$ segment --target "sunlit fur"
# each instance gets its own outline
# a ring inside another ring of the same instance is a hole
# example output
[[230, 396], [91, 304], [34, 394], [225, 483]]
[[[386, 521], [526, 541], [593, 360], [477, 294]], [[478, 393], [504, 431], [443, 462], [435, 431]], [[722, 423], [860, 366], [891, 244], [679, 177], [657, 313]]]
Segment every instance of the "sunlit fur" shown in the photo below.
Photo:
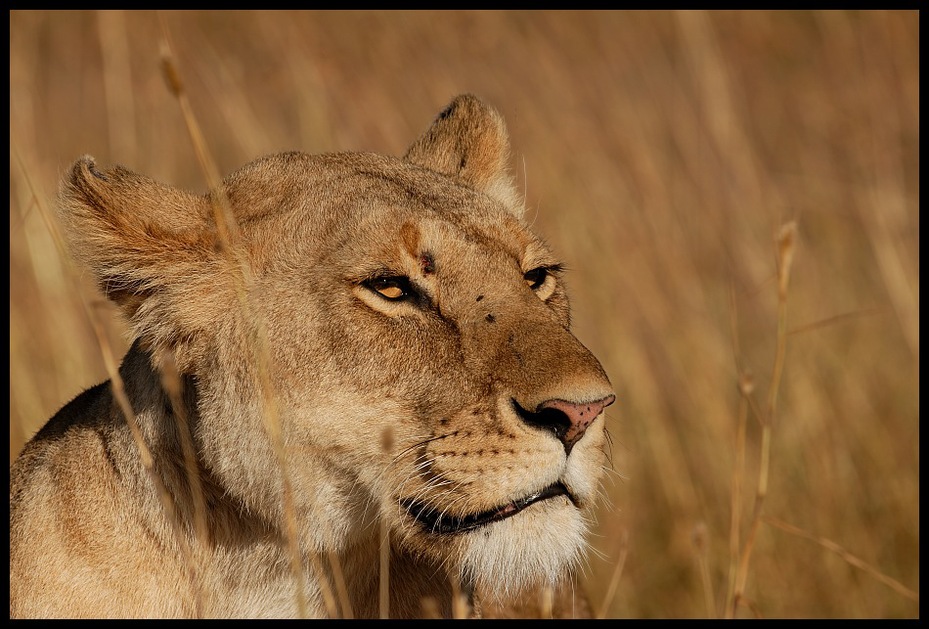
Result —
[[[119, 371], [165, 495], [157, 493], [139, 458], [138, 445], [107, 385], [95, 388], [65, 407], [28, 445], [11, 468], [10, 616], [293, 617], [302, 611], [310, 616], [380, 614], [381, 531], [389, 537], [389, 614], [395, 618], [420, 616], [427, 598], [447, 617], [456, 586], [480, 612], [481, 601], [504, 602], [528, 587], [556, 583], [579, 564], [605, 458], [602, 408], [614, 399], [610, 382], [596, 358], [572, 335], [560, 261], [523, 220], [523, 207], [507, 170], [509, 144], [501, 116], [475, 97], [456, 97], [402, 158], [358, 153], [315, 155], [291, 153], [262, 157], [228, 176], [216, 194], [231, 209], [239, 229], [231, 243], [222, 240], [214, 225], [211, 197], [193, 195], [119, 167], [105, 168], [86, 156], [75, 163], [62, 185], [61, 214], [73, 250], [126, 317], [136, 338]], [[159, 369], [171, 363], [181, 373], [182, 398], [166, 396]], [[191, 422], [194, 465], [185, 464], [180, 415]], [[438, 530], [439, 515], [447, 522], [470, 524]], [[205, 534], [198, 534], [197, 514], [205, 515]]]

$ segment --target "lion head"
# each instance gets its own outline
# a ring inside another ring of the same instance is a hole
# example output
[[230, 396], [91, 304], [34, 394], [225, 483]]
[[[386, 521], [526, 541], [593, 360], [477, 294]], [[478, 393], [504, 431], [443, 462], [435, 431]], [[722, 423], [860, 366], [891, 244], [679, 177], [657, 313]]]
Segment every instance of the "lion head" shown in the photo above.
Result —
[[[185, 377], [198, 469], [217, 491], [213, 500], [233, 503], [221, 525], [232, 530], [238, 513], [262, 520], [270, 530], [283, 530], [285, 498], [292, 499], [302, 553], [333, 553], [343, 559], [357, 607], [378, 577], [370, 562], [381, 527], [388, 532], [397, 583], [451, 579], [486, 597], [505, 598], [528, 586], [557, 580], [581, 558], [605, 459], [603, 409], [614, 401], [613, 389], [601, 365], [570, 331], [569, 307], [560, 260], [530, 228], [509, 170], [509, 141], [501, 116], [472, 95], [456, 98], [401, 158], [361, 153], [315, 155], [288, 153], [261, 158], [233, 173], [207, 196], [184, 192], [119, 167], [102, 169], [88, 156], [75, 163], [62, 191], [62, 214], [74, 251], [94, 273], [102, 290], [122, 308], [138, 340], [135, 348], [159, 367], [168, 355]], [[148, 438], [164, 444], [165, 418], [140, 410]], [[154, 377], [141, 372], [127, 374], [127, 380]], [[275, 455], [277, 438], [285, 458]]]

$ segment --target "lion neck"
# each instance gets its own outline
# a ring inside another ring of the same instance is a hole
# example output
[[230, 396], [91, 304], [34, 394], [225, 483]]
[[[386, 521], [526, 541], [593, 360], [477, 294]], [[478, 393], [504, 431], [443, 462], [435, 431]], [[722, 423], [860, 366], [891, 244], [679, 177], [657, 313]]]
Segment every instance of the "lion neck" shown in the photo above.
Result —
[[[153, 455], [155, 470], [172, 502], [180, 527], [166, 526], [162, 517], [155, 517], [167, 547], [178, 547], [173, 537], [181, 531], [189, 548], [193, 549], [200, 566], [208, 569], [201, 583], [208, 590], [216, 579], [209, 574], [229, 570], [223, 556], [248, 554], [247, 545], [254, 545], [255, 560], [267, 563], [268, 546], [276, 547], [279, 578], [290, 582], [288, 545], [281, 519], [257, 509], [237, 497], [237, 492], [226, 487], [226, 480], [198, 455], [196, 472], [209, 524], [206, 540], [199, 539], [196, 522], [198, 508], [190, 472], [185, 465], [181, 413], [192, 428], [192, 444], [199, 453], [203, 446], [196, 434], [200, 415], [196, 379], [184, 376], [180, 396], [169, 396], [161, 376], [153, 366], [150, 354], [137, 341], [126, 355], [121, 370], [128, 385], [127, 391], [144, 439]], [[342, 532], [333, 548], [321, 548], [316, 557], [327, 584], [315, 587], [318, 572], [304, 552], [304, 576], [309, 592], [318, 592], [317, 602], [310, 601], [310, 613], [359, 618], [381, 617], [381, 526], [363, 517], [353, 525], [354, 530]], [[453, 610], [453, 585], [444, 567], [416, 552], [391, 545], [387, 568], [388, 594], [387, 615], [392, 618], [443, 617], [472, 613], [473, 596], [466, 586], [460, 595], [461, 605]], [[265, 588], [263, 583], [248, 584], [256, 575], [238, 574], [233, 577], [244, 587]], [[227, 592], [206, 591], [200, 593], [221, 606]], [[318, 546], [322, 535], [302, 534], [303, 546]], [[307, 523], [307, 529], [334, 526], [321, 517], [318, 522]], [[139, 461], [134, 475], [139, 483], [147, 482]], [[266, 574], [271, 568], [252, 566], [257, 574]], [[373, 505], [355, 505], [369, 515]], [[163, 513], [152, 496], [153, 512]], [[331, 596], [327, 605], [325, 588]], [[127, 449], [133, 449], [126, 438]]]

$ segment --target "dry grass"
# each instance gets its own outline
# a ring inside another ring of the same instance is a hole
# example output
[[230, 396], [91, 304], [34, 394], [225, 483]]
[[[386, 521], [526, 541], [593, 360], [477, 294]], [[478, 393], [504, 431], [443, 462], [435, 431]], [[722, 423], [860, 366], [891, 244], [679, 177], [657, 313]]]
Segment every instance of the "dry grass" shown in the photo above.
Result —
[[[910, 12], [834, 13], [441, 12], [259, 13], [164, 13], [187, 98], [220, 174], [268, 151], [367, 150], [399, 154], [454, 94], [472, 90], [505, 114], [517, 154], [513, 163], [537, 229], [567, 258], [576, 334], [600, 357], [619, 394], [608, 413], [613, 465], [590, 562], [581, 580], [596, 610], [612, 617], [764, 616], [769, 617], [918, 617], [919, 575], [918, 13]], [[99, 348], [109, 343], [117, 357], [127, 346], [124, 327], [85, 275], [71, 273], [41, 212], [53, 205], [59, 175], [83, 152], [199, 192], [207, 183], [184, 113], [162, 77], [162, 30], [156, 13], [15, 12], [10, 13], [10, 457], [67, 400], [110, 375]], [[788, 292], [777, 231], [793, 220], [796, 228]], [[105, 322], [99, 339], [92, 320]]]

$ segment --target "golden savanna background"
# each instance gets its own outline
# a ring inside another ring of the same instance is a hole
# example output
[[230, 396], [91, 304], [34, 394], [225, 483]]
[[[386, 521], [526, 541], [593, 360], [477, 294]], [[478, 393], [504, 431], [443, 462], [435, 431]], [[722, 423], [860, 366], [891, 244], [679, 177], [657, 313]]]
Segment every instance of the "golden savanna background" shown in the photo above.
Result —
[[566, 259], [575, 333], [600, 358], [619, 395], [605, 417], [612, 439], [612, 463], [589, 560], [578, 579], [596, 613], [619, 618], [725, 616], [738, 590], [738, 617], [919, 617], [919, 150], [919, 25], [917, 12], [146, 12], [11, 12], [10, 17], [10, 459], [47, 418], [82, 390], [107, 378], [94, 318], [118, 357], [128, 346], [124, 327], [84, 273], [61, 255], [46, 219], [53, 214], [58, 177], [83, 153], [198, 192], [207, 187], [180, 104], [161, 72], [165, 35], [205, 143], [223, 175], [266, 152], [364, 150], [400, 155], [455, 94], [472, 91], [501, 110], [515, 150], [512, 165], [536, 229]]

